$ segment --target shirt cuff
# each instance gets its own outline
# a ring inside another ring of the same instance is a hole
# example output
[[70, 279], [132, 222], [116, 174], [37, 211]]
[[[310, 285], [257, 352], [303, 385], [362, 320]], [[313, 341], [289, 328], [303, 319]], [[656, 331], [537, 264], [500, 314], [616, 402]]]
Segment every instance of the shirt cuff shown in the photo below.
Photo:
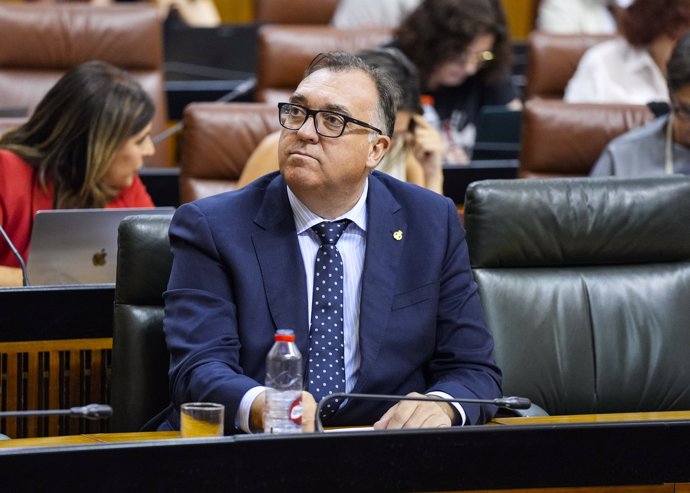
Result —
[[[456, 409], [460, 417], [460, 421], [459, 425], [462, 426], [466, 423], [466, 415], [464, 410], [460, 403], [452, 402], [447, 402]], [[431, 391], [425, 395], [433, 395], [448, 399], [453, 399], [454, 397], [444, 392], [440, 391]]]
[[266, 387], [262, 386], [256, 386], [247, 391], [242, 398], [236, 416], [235, 423], [235, 427], [240, 429], [246, 433], [253, 433], [250, 427], [250, 423], [251, 407], [254, 401], [260, 394], [266, 390]]

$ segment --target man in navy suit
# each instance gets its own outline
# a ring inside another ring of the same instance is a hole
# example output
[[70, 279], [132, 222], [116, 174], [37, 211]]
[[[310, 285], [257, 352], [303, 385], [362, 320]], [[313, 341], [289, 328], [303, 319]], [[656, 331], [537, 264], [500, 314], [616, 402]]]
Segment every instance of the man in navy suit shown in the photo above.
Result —
[[[459, 398], [495, 398], [501, 396], [501, 374], [493, 358], [493, 340], [484, 320], [477, 289], [470, 269], [464, 235], [452, 200], [373, 170], [389, 148], [399, 91], [391, 78], [349, 54], [333, 53], [317, 56], [288, 103], [281, 103], [278, 116], [283, 127], [279, 148], [280, 172], [269, 174], [240, 190], [203, 199], [179, 207], [169, 230], [174, 261], [165, 301], [165, 333], [171, 357], [170, 379], [172, 402], [164, 426], [179, 427], [179, 405], [189, 401], [222, 402], [226, 408], [226, 433], [261, 431], [264, 400], [265, 359], [277, 329], [293, 329], [305, 364], [304, 375], [310, 374], [310, 337], [314, 281], [314, 260], [321, 241], [311, 227], [321, 222], [346, 219], [344, 230], [336, 245], [343, 263], [342, 333], [344, 376], [342, 390], [347, 392], [421, 395], [428, 394]], [[433, 427], [482, 423], [493, 417], [495, 407], [432, 401], [402, 401], [395, 403], [349, 399], [324, 423], [328, 426], [371, 425], [379, 429]], [[309, 376], [303, 396], [303, 430], [313, 430], [315, 403]]]

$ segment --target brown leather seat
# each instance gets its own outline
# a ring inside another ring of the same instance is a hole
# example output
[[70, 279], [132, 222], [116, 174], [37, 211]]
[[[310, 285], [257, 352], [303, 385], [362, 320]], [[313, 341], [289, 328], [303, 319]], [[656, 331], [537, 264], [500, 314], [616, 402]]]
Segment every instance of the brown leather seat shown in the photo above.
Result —
[[254, 10], [254, 18], [255, 22], [270, 23], [293, 24], [329, 24], [338, 4], [338, 0], [290, 0], [288, 7], [285, 0], [254, 0], [253, 4]]
[[385, 28], [339, 29], [329, 26], [281, 25], [267, 25], [260, 28], [258, 36], [258, 68], [256, 97], [258, 101], [274, 103], [285, 101], [300, 82], [309, 63], [317, 53], [338, 50], [354, 52], [360, 49], [374, 47], [384, 44], [392, 39], [392, 30]]
[[537, 31], [533, 31], [528, 38], [528, 56], [527, 79], [524, 94], [526, 100], [534, 97], [562, 99], [568, 82], [575, 72], [580, 59], [587, 49], [602, 41], [613, 38], [613, 35], [569, 34], [556, 34]]
[[[151, 95], [156, 106], [153, 128], [154, 135], [164, 130], [167, 123], [167, 107], [162, 69], [163, 58], [162, 43], [162, 19], [153, 5], [117, 5], [98, 7], [86, 4], [22, 4], [0, 3], [0, 107], [24, 107], [31, 113], [40, 100], [67, 69], [89, 60], [102, 60], [129, 71]], [[163, 144], [158, 146], [156, 155], [147, 161], [147, 165], [160, 166], [169, 165], [168, 148]]]
[[652, 121], [654, 116], [647, 106], [641, 105], [607, 104], [582, 104], [566, 103], [562, 101], [533, 99], [526, 102], [523, 113], [520, 162], [517, 176], [525, 177], [584, 176], [588, 174], [607, 144], [613, 139], [623, 133]]
[[26, 121], [26, 118], [18, 117], [0, 117], [0, 135], [9, 130], [18, 127]]
[[183, 120], [180, 189], [180, 199], [182, 203], [229, 190], [233, 190], [247, 160], [262, 139], [270, 133], [279, 129], [276, 105], [263, 103], [192, 103], [185, 108]]

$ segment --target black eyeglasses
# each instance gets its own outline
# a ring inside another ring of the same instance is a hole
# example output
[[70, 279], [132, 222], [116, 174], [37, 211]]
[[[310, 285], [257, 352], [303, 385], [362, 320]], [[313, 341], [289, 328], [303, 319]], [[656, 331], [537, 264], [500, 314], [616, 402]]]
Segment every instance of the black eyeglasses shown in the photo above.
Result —
[[384, 134], [381, 130], [364, 122], [336, 112], [325, 110], [314, 110], [292, 103], [278, 103], [280, 125], [289, 130], [299, 130], [307, 120], [309, 116], [313, 117], [315, 129], [319, 136], [331, 138], [336, 138], [342, 135], [347, 124], [352, 123], [367, 128], [380, 134]]

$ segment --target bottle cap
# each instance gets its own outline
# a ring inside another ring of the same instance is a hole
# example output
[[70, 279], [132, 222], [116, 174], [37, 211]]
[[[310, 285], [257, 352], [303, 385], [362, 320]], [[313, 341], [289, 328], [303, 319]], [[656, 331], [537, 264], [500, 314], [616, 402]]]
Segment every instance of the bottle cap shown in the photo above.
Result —
[[295, 336], [293, 330], [289, 329], [280, 329], [275, 332], [274, 339], [275, 341], [286, 342], [295, 342]]
[[431, 95], [424, 94], [420, 96], [420, 100], [422, 105], [426, 105], [433, 106], [435, 102], [434, 97]]

